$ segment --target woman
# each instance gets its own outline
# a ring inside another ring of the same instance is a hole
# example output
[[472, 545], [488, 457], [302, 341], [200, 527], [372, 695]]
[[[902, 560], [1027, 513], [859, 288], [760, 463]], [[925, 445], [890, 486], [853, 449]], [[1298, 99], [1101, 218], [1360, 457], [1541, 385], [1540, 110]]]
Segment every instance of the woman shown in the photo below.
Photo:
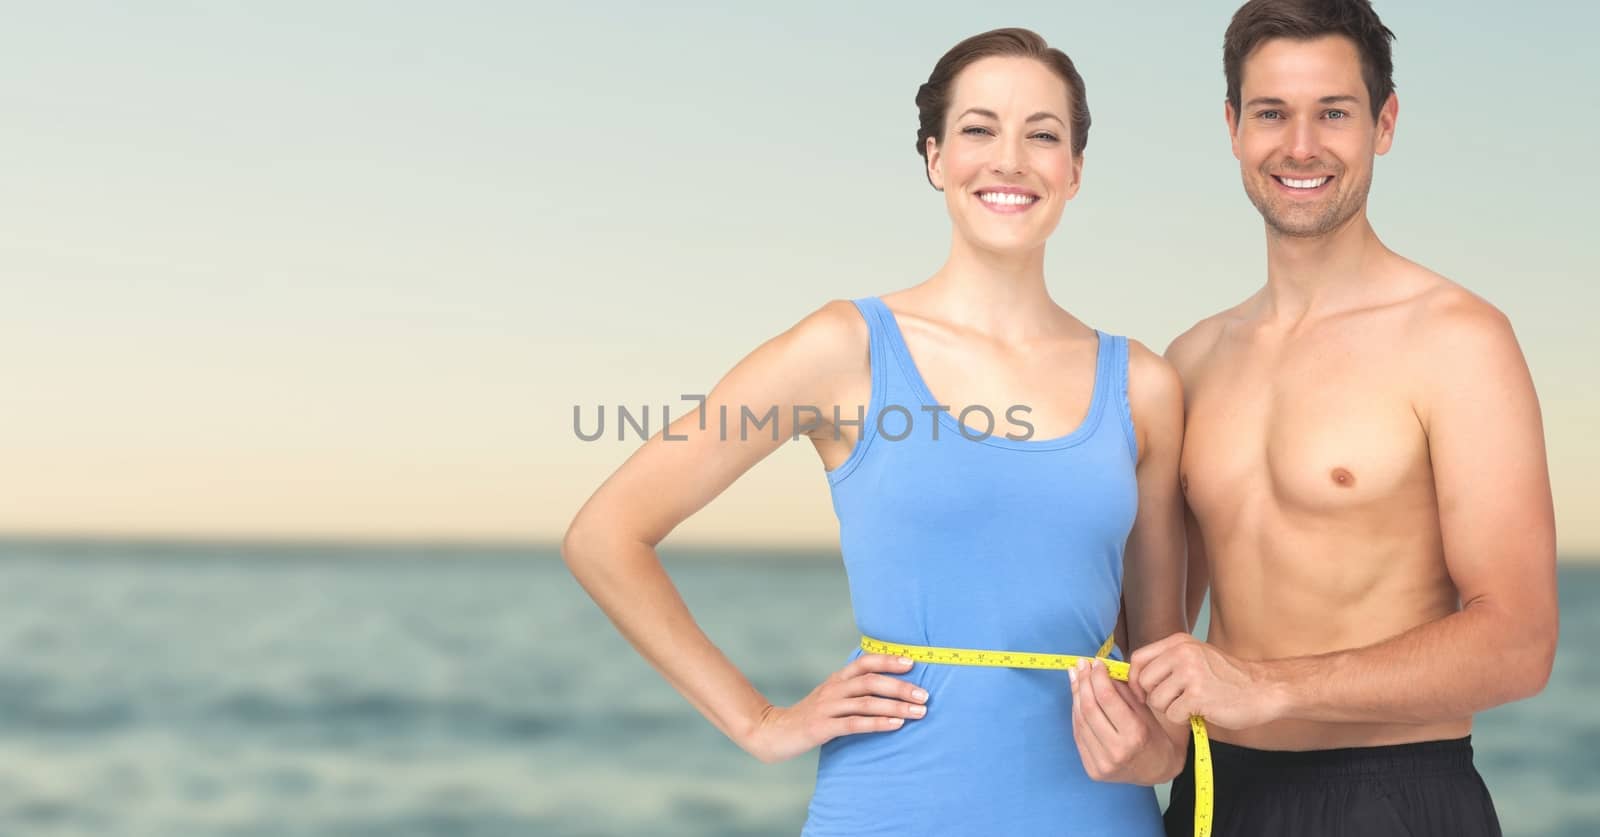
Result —
[[857, 622], [864, 634], [893, 643], [1089, 655], [1125, 615], [1127, 649], [1183, 629], [1183, 538], [1177, 474], [1182, 428], [1181, 387], [1169, 365], [1145, 348], [1086, 326], [1049, 299], [1043, 273], [1045, 242], [1079, 186], [1089, 121], [1083, 83], [1069, 58], [1028, 30], [1006, 29], [971, 37], [945, 54], [918, 93], [919, 147], [929, 182], [943, 193], [954, 226], [948, 260], [935, 275], [913, 287], [879, 297], [830, 302], [740, 361], [707, 396], [702, 415], [761, 415], [777, 405], [778, 432], [726, 433], [692, 413], [668, 428], [679, 440], [651, 439], [596, 491], [568, 530], [562, 551], [573, 573], [631, 643], [714, 725], [752, 755], [769, 763], [822, 747], [806, 835], [1160, 834], [1152, 786], [1177, 774], [1184, 757], [1187, 729], [1166, 725], [1102, 670], [1086, 674], [925, 664], [862, 651], [794, 706], [773, 706], [700, 631], [657, 559], [653, 546], [796, 431], [809, 437], [821, 458], [834, 501]]

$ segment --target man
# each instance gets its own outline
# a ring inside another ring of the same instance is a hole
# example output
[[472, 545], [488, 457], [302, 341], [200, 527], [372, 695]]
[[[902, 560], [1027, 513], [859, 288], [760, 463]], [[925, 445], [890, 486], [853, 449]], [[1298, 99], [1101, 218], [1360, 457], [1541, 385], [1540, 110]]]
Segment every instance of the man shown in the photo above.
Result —
[[[1201, 322], [1174, 341], [1167, 353], [1184, 382], [1187, 418], [1181, 473], [1189, 514], [1191, 623], [1209, 578], [1212, 604], [1208, 643], [1176, 634], [1133, 653], [1132, 692], [1169, 721], [1204, 715], [1213, 735], [1217, 835], [1496, 835], [1501, 832], [1487, 791], [1471, 762], [1472, 714], [1540, 692], [1551, 670], [1558, 630], [1553, 515], [1539, 408], [1527, 368], [1507, 319], [1483, 299], [1385, 248], [1369, 223], [1366, 206], [1374, 158], [1390, 149], [1397, 123], [1388, 31], [1366, 0], [1252, 0], [1237, 11], [1225, 37], [1226, 117], [1246, 192], [1266, 221], [1267, 284], [1244, 302]], [[1167, 833], [1189, 834], [1194, 806], [1192, 762], [1174, 782]]]

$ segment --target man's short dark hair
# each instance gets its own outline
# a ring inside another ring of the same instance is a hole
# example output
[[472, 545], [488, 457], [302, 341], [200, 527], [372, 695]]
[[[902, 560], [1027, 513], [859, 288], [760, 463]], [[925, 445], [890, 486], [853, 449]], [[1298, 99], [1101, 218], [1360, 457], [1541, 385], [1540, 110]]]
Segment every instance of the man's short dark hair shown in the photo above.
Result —
[[1350, 39], [1358, 50], [1373, 117], [1377, 116], [1394, 89], [1390, 42], [1396, 37], [1381, 21], [1368, 0], [1249, 0], [1234, 15], [1225, 35], [1224, 62], [1228, 99], [1237, 118], [1241, 107], [1242, 70], [1245, 59], [1263, 42], [1277, 38], [1308, 40], [1328, 35], [1338, 35]]

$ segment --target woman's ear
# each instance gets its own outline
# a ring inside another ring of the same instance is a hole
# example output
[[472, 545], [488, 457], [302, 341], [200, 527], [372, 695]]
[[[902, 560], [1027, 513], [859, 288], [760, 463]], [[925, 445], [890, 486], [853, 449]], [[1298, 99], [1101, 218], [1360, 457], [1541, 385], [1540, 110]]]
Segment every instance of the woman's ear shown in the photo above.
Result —
[[927, 164], [927, 173], [930, 183], [939, 191], [944, 191], [944, 181], [942, 171], [942, 161], [937, 140], [930, 136], [925, 142], [925, 153]]

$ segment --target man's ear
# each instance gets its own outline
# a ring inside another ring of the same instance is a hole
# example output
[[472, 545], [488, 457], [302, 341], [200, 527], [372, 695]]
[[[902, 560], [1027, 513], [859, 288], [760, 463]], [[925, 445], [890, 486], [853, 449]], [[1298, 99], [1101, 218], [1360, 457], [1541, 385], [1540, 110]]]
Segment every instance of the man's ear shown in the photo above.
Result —
[[1375, 154], [1384, 155], [1392, 147], [1398, 114], [1398, 98], [1396, 93], [1391, 92], [1383, 107], [1379, 111], [1377, 121], [1377, 135], [1375, 143]]
[[1225, 100], [1225, 118], [1227, 129], [1229, 133], [1232, 152], [1236, 159], [1240, 159], [1238, 132], [1238, 119], [1239, 115], [1234, 108], [1231, 101]]

